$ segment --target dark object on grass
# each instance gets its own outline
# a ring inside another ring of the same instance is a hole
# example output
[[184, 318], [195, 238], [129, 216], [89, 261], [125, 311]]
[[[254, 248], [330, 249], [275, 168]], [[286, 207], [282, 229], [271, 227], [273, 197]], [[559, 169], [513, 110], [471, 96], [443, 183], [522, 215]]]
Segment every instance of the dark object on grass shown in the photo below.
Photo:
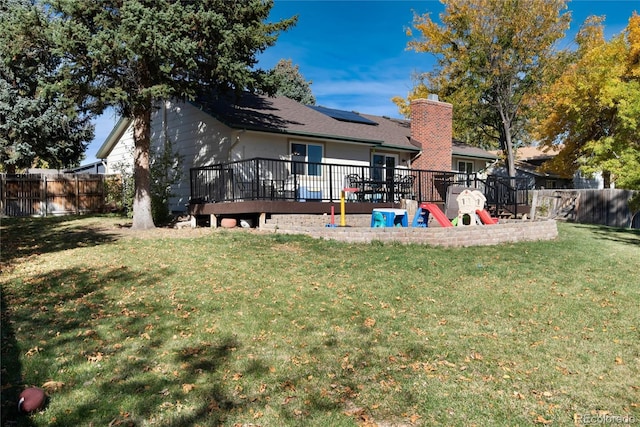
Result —
[[36, 387], [32, 387], [24, 390], [19, 396], [18, 408], [20, 413], [31, 413], [40, 409], [44, 406], [46, 399], [46, 395], [43, 389]]

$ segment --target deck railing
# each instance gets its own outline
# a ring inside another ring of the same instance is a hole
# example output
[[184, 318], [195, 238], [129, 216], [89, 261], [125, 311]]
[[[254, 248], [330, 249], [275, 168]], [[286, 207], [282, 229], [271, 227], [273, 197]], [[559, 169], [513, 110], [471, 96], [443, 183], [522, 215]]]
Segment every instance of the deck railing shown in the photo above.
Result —
[[494, 211], [494, 214], [506, 213], [515, 216], [521, 213], [520, 208], [529, 205], [529, 180], [526, 178], [513, 178], [493, 175], [489, 175], [483, 182], [484, 186], [484, 193], [488, 203]]
[[459, 185], [483, 189], [484, 184], [473, 174], [439, 171], [330, 163], [315, 163], [263, 158], [245, 160], [196, 168], [192, 168], [190, 174], [192, 203], [228, 202], [254, 200], [274, 200], [339, 202], [342, 189], [358, 189], [353, 192], [346, 192], [346, 201], [359, 202], [397, 202], [402, 198], [413, 199], [424, 202], [444, 202], [449, 185]]

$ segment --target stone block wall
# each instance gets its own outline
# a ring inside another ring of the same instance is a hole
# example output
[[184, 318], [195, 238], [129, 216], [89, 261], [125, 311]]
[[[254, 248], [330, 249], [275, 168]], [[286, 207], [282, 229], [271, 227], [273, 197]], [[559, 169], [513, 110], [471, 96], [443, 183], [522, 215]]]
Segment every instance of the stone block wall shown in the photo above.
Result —
[[328, 227], [324, 225], [291, 225], [284, 223], [263, 227], [276, 233], [291, 234], [304, 234], [315, 238], [340, 241], [352, 243], [369, 243], [375, 241], [408, 244], [424, 244], [433, 246], [452, 247], [484, 246], [525, 241], [554, 240], [558, 234], [556, 220], [545, 220], [543, 221], [518, 221], [506, 222], [493, 225], [483, 225], [445, 228], [439, 227], [413, 228], [414, 227], [372, 228], [368, 226]]

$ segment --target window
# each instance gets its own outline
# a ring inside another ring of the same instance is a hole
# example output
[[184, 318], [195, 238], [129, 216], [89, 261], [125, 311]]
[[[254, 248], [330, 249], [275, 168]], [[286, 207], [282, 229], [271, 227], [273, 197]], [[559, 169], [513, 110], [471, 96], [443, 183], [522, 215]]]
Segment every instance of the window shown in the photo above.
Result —
[[323, 146], [315, 144], [293, 143], [291, 145], [291, 158], [293, 161], [294, 173], [300, 175], [321, 176], [322, 172], [321, 163], [323, 159]]
[[458, 161], [458, 172], [462, 173], [466, 173], [470, 174], [474, 172], [474, 166], [473, 162], [462, 161]]

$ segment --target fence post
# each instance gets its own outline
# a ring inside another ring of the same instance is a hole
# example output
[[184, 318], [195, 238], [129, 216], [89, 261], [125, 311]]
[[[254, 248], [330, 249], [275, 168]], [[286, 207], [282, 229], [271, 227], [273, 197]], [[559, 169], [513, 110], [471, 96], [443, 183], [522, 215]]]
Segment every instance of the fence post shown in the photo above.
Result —
[[[328, 172], [329, 176], [329, 198], [330, 202], [334, 202], [333, 191], [334, 183], [333, 185], [334, 180], [333, 173], [333, 167], [330, 163]], [[344, 184], [341, 185], [341, 191], [343, 187], [344, 189]]]
[[78, 175], [75, 175], [75, 212], [77, 216], [79, 213], [80, 195], [79, 180]]
[[104, 175], [100, 175], [100, 192], [101, 196], [100, 197], [100, 213], [102, 213], [106, 212], [106, 189], [105, 187], [106, 183], [105, 184], [106, 175], [102, 174]]
[[[46, 217], [48, 214], [47, 184], [48, 186], [46, 175], [43, 175], [43, 176], [40, 187], [41, 191], [40, 200], [40, 215]], [[43, 204], [44, 202], [44, 206], [43, 208]]]

